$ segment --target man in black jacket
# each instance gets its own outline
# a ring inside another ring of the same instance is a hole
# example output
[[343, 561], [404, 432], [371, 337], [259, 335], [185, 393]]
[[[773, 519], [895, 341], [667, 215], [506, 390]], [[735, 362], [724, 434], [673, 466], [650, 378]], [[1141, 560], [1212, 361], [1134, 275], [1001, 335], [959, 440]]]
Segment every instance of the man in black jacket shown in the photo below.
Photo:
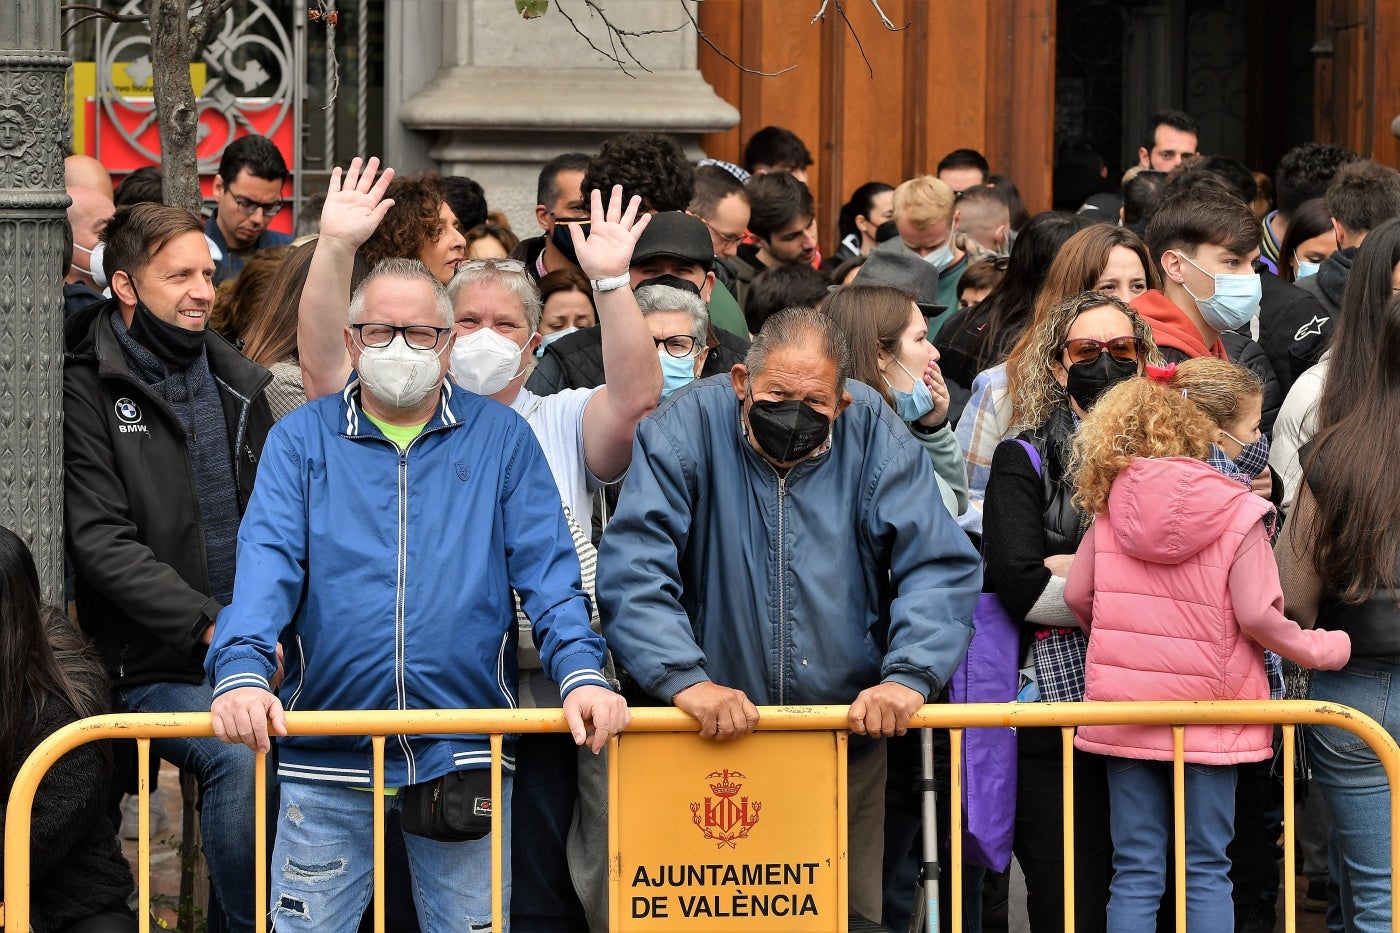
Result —
[[[104, 271], [114, 296], [69, 320], [64, 381], [65, 536], [77, 575], [76, 599], [81, 624], [102, 653], [116, 691], [132, 709], [144, 712], [206, 711], [212, 699], [202, 664], [220, 610], [231, 600], [238, 528], [272, 417], [263, 393], [271, 375], [205, 328], [214, 297], [214, 266], [199, 219], [189, 211], [147, 202], [118, 210], [104, 232]], [[152, 745], [161, 757], [195, 773], [201, 785], [204, 847], [215, 891], [232, 931], [254, 928], [253, 828], [251, 819], [254, 756], [250, 749], [209, 739], [156, 739]]]

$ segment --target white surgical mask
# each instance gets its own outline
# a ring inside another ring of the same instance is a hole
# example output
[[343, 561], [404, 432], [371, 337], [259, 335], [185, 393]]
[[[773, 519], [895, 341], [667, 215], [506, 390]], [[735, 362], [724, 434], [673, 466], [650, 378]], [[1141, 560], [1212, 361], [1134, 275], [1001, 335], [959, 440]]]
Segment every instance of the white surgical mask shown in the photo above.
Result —
[[441, 384], [440, 363], [441, 348], [434, 350], [415, 349], [407, 344], [403, 334], [397, 334], [387, 346], [379, 348], [361, 347], [358, 371], [361, 382], [377, 400], [397, 410], [411, 409], [424, 399], [432, 390]]
[[571, 326], [544, 336], [535, 351], [536, 358], [542, 358], [545, 350], [549, 345], [570, 334], [577, 332], [579, 328]]
[[72, 267], [81, 273], [90, 276], [98, 288], [105, 289], [107, 285], [103, 268], [103, 258], [105, 251], [105, 244], [102, 240], [93, 249], [89, 249], [74, 242], [74, 249], [89, 254], [89, 267], [85, 268], [76, 262], [71, 263]]
[[522, 347], [489, 327], [482, 327], [465, 336], [458, 336], [451, 353], [450, 372], [453, 380], [464, 389], [483, 396], [490, 396], [500, 391], [523, 371], [520, 360]]
[[[1258, 311], [1262, 292], [1262, 283], [1257, 272], [1243, 273], [1217, 273], [1213, 274], [1214, 294], [1204, 299], [1197, 297], [1183, 279], [1182, 286], [1195, 301], [1205, 323], [1216, 331], [1221, 333], [1238, 329], [1250, 321]], [[1178, 249], [1178, 257], [1204, 274], [1211, 275]]]

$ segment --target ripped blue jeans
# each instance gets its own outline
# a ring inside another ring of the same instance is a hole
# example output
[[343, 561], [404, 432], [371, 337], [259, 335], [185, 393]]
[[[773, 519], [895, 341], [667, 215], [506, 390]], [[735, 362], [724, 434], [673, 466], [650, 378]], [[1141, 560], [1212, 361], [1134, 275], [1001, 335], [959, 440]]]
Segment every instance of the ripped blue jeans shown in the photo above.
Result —
[[[373, 883], [373, 793], [341, 786], [283, 781], [276, 842], [273, 851], [269, 906], [274, 931], [315, 931], [319, 933], [355, 933], [371, 896]], [[491, 835], [469, 842], [440, 842], [405, 833], [415, 903], [423, 933], [476, 933], [491, 930]], [[512, 774], [503, 774], [502, 813], [504, 832], [503, 914], [508, 929], [511, 889], [510, 809], [512, 796]], [[398, 796], [383, 797], [386, 811], [400, 807]], [[386, 917], [388, 929], [395, 929], [395, 917]]]

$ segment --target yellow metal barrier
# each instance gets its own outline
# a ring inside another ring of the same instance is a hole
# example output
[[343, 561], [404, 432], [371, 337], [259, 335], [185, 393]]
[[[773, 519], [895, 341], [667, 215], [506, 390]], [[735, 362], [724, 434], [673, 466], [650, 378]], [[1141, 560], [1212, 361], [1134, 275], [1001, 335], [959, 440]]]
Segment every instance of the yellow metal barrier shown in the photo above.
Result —
[[[1174, 728], [1177, 930], [1185, 931], [1184, 799], [1182, 778], [1184, 726], [1213, 723], [1282, 725], [1284, 766], [1284, 875], [1288, 933], [1295, 933], [1293, 738], [1296, 725], [1327, 724], [1362, 737], [1377, 755], [1390, 785], [1392, 889], [1400, 861], [1400, 793], [1400, 747], [1376, 721], [1348, 707], [1306, 701], [1263, 702], [999, 704], [927, 705], [915, 714], [910, 726], [951, 730], [951, 799], [961, 799], [962, 732], [969, 727], [1061, 727], [1067, 788], [1072, 789], [1072, 728], [1081, 725], [1171, 724]], [[110, 715], [83, 720], [54, 733], [40, 745], [21, 768], [10, 791], [5, 842], [5, 902], [0, 917], [8, 930], [29, 930], [29, 846], [33, 796], [43, 775], [64, 753], [87, 742], [117, 738], [137, 740], [139, 779], [139, 914], [141, 933], [148, 933], [150, 922], [149, 755], [152, 738], [213, 736], [208, 713]], [[384, 737], [401, 734], [491, 734], [493, 793], [500, 800], [502, 733], [567, 732], [559, 710], [303, 712], [287, 714], [288, 731], [297, 735], [372, 735], [374, 789], [380, 795], [384, 786]], [[845, 731], [846, 706], [761, 708], [758, 731]], [[691, 732], [695, 721], [674, 709], [637, 709], [628, 732]], [[265, 756], [258, 755], [254, 809], [256, 865], [267, 865]], [[952, 930], [961, 930], [961, 812], [951, 806]], [[374, 808], [374, 856], [375, 930], [384, 931], [383, 807]], [[499, 809], [492, 810], [492, 880], [494, 929], [504, 930], [501, 917], [502, 851]], [[1073, 794], [1064, 798], [1066, 916], [1073, 917]], [[267, 918], [267, 871], [257, 872], [258, 933], [265, 931]], [[1392, 932], [1400, 933], [1400, 914], [1392, 910]], [[835, 930], [846, 930], [846, 916], [835, 916]], [[844, 782], [837, 807], [845, 808]], [[727, 743], [713, 744], [719, 756]]]

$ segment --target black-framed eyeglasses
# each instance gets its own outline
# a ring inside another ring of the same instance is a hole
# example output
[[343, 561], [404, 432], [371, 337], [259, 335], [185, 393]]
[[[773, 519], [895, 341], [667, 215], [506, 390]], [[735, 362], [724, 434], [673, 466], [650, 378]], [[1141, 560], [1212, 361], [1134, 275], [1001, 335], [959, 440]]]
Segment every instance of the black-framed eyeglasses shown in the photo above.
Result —
[[420, 350], [435, 350], [444, 336], [452, 332], [452, 328], [423, 325], [396, 326], [384, 323], [368, 322], [350, 325], [356, 331], [360, 343], [367, 348], [386, 348], [400, 333], [409, 347]]
[[228, 191], [239, 211], [247, 216], [252, 216], [256, 211], [261, 211], [266, 218], [270, 218], [278, 214], [285, 205], [279, 200], [268, 203], [258, 202], [232, 193]]
[[491, 269], [511, 273], [523, 273], [527, 270], [525, 263], [517, 259], [501, 258], [480, 258], [465, 261], [458, 265], [458, 271], [467, 270]]
[[1066, 354], [1070, 365], [1095, 362], [1106, 349], [1114, 359], [1121, 362], [1137, 362], [1142, 358], [1144, 349], [1143, 340], [1134, 336], [1121, 336], [1105, 341], [1100, 341], [1090, 338], [1077, 338], [1065, 341], [1061, 348]]
[[700, 215], [692, 213], [691, 215], [700, 220], [719, 241], [725, 247], [737, 245], [743, 241], [745, 233], [733, 234], [726, 233], [715, 228], [707, 219]]
[[664, 348], [668, 355], [677, 358], [690, 358], [696, 349], [697, 341], [694, 336], [686, 334], [681, 334], [660, 338], [653, 338], [655, 345], [660, 348]]

